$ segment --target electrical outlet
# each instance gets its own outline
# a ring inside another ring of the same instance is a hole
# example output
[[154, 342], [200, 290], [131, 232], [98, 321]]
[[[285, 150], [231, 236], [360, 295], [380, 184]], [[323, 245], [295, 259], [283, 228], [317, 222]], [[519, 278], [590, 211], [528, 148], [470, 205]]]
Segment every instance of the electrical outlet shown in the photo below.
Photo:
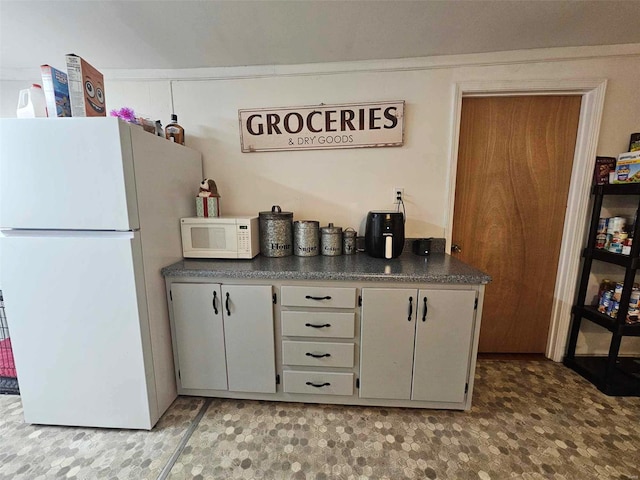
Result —
[[402, 201], [404, 200], [404, 188], [402, 187], [395, 187], [393, 191], [393, 202], [394, 204], [398, 204]]

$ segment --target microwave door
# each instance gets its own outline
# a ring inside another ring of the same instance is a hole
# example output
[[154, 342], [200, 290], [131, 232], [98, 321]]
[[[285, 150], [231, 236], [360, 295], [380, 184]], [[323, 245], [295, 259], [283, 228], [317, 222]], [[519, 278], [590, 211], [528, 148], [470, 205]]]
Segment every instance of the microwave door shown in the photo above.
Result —
[[191, 250], [194, 256], [214, 258], [237, 258], [237, 235], [235, 222], [227, 222], [219, 221], [213, 224], [193, 224], [189, 226], [189, 231]]

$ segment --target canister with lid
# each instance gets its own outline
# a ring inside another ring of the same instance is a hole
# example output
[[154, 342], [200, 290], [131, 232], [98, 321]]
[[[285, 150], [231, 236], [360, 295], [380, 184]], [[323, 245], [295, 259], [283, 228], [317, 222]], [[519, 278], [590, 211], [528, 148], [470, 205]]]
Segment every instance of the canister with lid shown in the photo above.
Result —
[[321, 254], [327, 256], [338, 256], [342, 254], [342, 227], [334, 227], [333, 223], [329, 223], [328, 226], [320, 228], [321, 236]]
[[319, 254], [319, 222], [310, 220], [294, 221], [294, 255], [303, 257], [316, 256]]
[[343, 231], [343, 254], [348, 255], [355, 254], [357, 250], [356, 249], [356, 240], [357, 232], [353, 228], [349, 227]]
[[260, 247], [262, 255], [269, 257], [283, 257], [292, 255], [293, 251], [292, 244], [292, 226], [293, 212], [283, 212], [279, 206], [275, 204], [270, 211], [259, 212]]

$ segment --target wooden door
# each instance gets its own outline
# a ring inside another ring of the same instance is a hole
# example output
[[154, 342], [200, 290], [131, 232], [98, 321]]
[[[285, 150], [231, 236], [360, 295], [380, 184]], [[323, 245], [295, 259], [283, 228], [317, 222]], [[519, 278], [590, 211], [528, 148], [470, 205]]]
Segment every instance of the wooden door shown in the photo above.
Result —
[[225, 342], [229, 390], [239, 392], [251, 392], [276, 393], [275, 354], [272, 291], [272, 286], [242, 286], [222, 285]]
[[452, 244], [461, 246], [458, 258], [490, 274], [493, 279], [486, 289], [479, 346], [479, 352], [543, 353], [546, 347], [566, 206], [574, 153], [581, 100], [581, 96], [524, 96], [520, 97], [488, 97], [463, 99], [456, 185]]
[[360, 398], [410, 399], [414, 348], [417, 289], [363, 288], [362, 293], [360, 384]]
[[474, 310], [476, 292], [469, 290], [420, 290], [418, 296], [418, 314], [416, 322], [416, 335], [411, 399], [416, 400], [440, 402], [465, 402], [465, 386], [468, 378]]
[[220, 284], [173, 283], [171, 287], [173, 315], [175, 334], [176, 353], [180, 370], [179, 382], [184, 389], [202, 389], [227, 390], [227, 375], [222, 311], [220, 297]]

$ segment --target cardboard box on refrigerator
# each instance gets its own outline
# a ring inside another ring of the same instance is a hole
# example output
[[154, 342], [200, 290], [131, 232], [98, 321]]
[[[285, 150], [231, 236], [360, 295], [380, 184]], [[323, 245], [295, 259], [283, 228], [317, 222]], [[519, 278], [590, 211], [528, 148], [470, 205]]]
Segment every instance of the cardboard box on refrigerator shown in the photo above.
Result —
[[640, 151], [630, 152], [620, 154], [617, 161], [613, 183], [619, 184], [622, 183], [640, 183]]
[[73, 117], [85, 117], [106, 116], [105, 99], [103, 75], [96, 69], [83, 59], [75, 54], [68, 54], [66, 57], [68, 81], [69, 92], [71, 104], [71, 112]]
[[42, 85], [47, 105], [48, 117], [71, 117], [71, 109], [67, 74], [45, 63], [41, 68]]

